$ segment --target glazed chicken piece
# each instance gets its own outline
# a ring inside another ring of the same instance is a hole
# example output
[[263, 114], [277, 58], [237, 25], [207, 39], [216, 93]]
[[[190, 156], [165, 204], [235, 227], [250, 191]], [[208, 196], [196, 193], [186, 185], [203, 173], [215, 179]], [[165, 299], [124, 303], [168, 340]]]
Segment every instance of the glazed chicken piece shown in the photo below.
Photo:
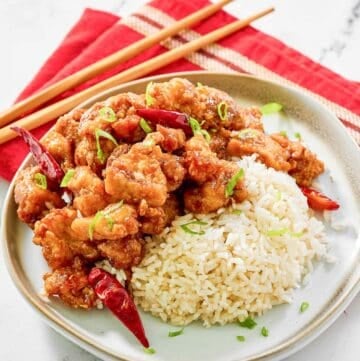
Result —
[[89, 166], [93, 172], [100, 176], [106, 164], [106, 161], [116, 146], [113, 142], [109, 140], [104, 138], [100, 138], [99, 141], [100, 146], [103, 153], [103, 161], [99, 156], [95, 138], [91, 137], [84, 137], [77, 145], [75, 151], [74, 157], [76, 166]]
[[[139, 125], [141, 117], [136, 114], [136, 109], [145, 108], [144, 95], [139, 95], [132, 93], [124, 93], [112, 97], [102, 102], [97, 103], [94, 105], [82, 116], [79, 129], [80, 136], [93, 136], [97, 128], [111, 133], [113, 132], [116, 138], [132, 143], [134, 142], [141, 141], [146, 135]], [[105, 110], [111, 108], [111, 113], [106, 112]]]
[[324, 172], [324, 163], [317, 158], [315, 154], [305, 147], [298, 141], [292, 141], [280, 134], [274, 134], [270, 137], [279, 144], [285, 151], [290, 153], [288, 161], [291, 165], [291, 169], [289, 170], [289, 174], [296, 179], [297, 185], [309, 187], [312, 183], [314, 178]]
[[80, 166], [75, 168], [74, 173], [67, 185], [68, 189], [73, 192], [74, 196], [73, 203], [73, 207], [81, 212], [82, 215], [86, 217], [93, 215], [99, 210], [103, 209], [110, 201], [110, 196], [105, 193], [104, 181], [99, 178], [88, 166]]
[[46, 273], [43, 278], [45, 291], [48, 296], [53, 296], [58, 297], [65, 303], [74, 308], [90, 309], [96, 306], [97, 297], [93, 289], [88, 282], [88, 271], [81, 260], [77, 256], [71, 266], [69, 266], [60, 268], [50, 273]]
[[39, 167], [33, 166], [25, 169], [20, 172], [17, 178], [15, 186], [14, 195], [15, 201], [18, 205], [17, 213], [21, 221], [26, 222], [32, 229], [35, 222], [43, 217], [53, 208], [60, 208], [66, 205], [58, 193], [45, 189], [39, 186], [35, 180], [36, 174], [42, 174]]
[[[185, 113], [201, 122], [204, 121], [203, 128], [207, 129], [223, 127], [232, 129], [255, 128], [261, 130], [263, 129], [261, 118], [261, 113], [256, 107], [245, 108], [236, 103], [234, 99], [224, 92], [217, 89], [201, 85], [196, 87], [186, 79], [174, 78], [167, 82], [153, 84], [149, 88], [149, 94], [154, 100], [151, 106], [153, 108], [172, 110]], [[221, 103], [225, 104], [220, 107], [223, 119], [219, 118], [218, 107]]]
[[158, 133], [159, 133], [164, 137], [159, 141], [158, 145], [159, 144], [163, 150], [170, 153], [183, 148], [185, 146], [186, 138], [185, 134], [182, 129], [177, 129], [169, 128], [159, 125], [157, 125], [156, 129]]
[[43, 255], [51, 269], [56, 269], [69, 266], [71, 265], [75, 256], [80, 256], [84, 259], [90, 261], [96, 261], [99, 257], [99, 253], [95, 245], [90, 242], [80, 240], [71, 229], [71, 225], [76, 217], [77, 211], [66, 207], [61, 209], [54, 209], [42, 219], [35, 224], [33, 242], [38, 245], [42, 246]]
[[[241, 170], [235, 164], [224, 160], [218, 159], [215, 153], [211, 151], [209, 146], [205, 139], [201, 136], [195, 136], [186, 143], [185, 163], [188, 173], [188, 178], [197, 185], [191, 185], [186, 188], [184, 195], [185, 208], [194, 213], [209, 213], [214, 211], [229, 204], [231, 200], [231, 197], [226, 195], [226, 187], [231, 178]], [[244, 184], [242, 180], [238, 180], [234, 187], [232, 197], [236, 202], [241, 202], [246, 198], [247, 194]]]
[[170, 194], [164, 205], [161, 207], [149, 207], [145, 200], [141, 201], [138, 208], [138, 212], [140, 217], [141, 231], [146, 234], [150, 234], [152, 235], [159, 234], [163, 231], [166, 226], [170, 225], [176, 216], [180, 214], [180, 208], [178, 200], [174, 194]]
[[62, 135], [71, 142], [73, 147], [81, 140], [78, 133], [79, 123], [82, 116], [86, 110], [84, 109], [75, 109], [64, 115], [59, 118], [54, 126], [54, 131]]
[[98, 245], [98, 249], [99, 249], [103, 257], [108, 258], [113, 267], [120, 269], [128, 269], [139, 264], [143, 256], [143, 241], [135, 236], [130, 236], [125, 238], [117, 240], [110, 240], [102, 243]]
[[41, 141], [41, 142], [45, 147], [51, 154], [64, 171], [65, 173], [69, 169], [74, 167], [73, 148], [70, 140], [69, 140], [64, 136], [54, 130], [50, 130], [46, 135]]
[[287, 172], [292, 168], [288, 161], [290, 154], [288, 150], [280, 146], [277, 142], [267, 135], [262, 132], [250, 129], [247, 129], [240, 132], [237, 138], [233, 138], [228, 142], [227, 151], [230, 156], [242, 157], [251, 155], [255, 153], [258, 159], [269, 167], [271, 167], [277, 170]]
[[77, 239], [85, 241], [91, 239], [95, 241], [110, 240], [116, 240], [138, 233], [139, 227], [136, 210], [133, 206], [121, 203], [110, 204], [100, 212], [95, 215], [96, 216], [78, 218], [74, 219], [71, 225], [72, 231], [77, 238]]
[[108, 194], [119, 200], [137, 204], [143, 199], [152, 207], [157, 207], [161, 206], [165, 203], [167, 196], [167, 180], [165, 175], [162, 170], [160, 160], [152, 154], [155, 152], [162, 154], [161, 150], [158, 146], [154, 145], [154, 142], [147, 137], [143, 143], [137, 143], [133, 145], [128, 153], [122, 154], [108, 165], [105, 171], [105, 189]]

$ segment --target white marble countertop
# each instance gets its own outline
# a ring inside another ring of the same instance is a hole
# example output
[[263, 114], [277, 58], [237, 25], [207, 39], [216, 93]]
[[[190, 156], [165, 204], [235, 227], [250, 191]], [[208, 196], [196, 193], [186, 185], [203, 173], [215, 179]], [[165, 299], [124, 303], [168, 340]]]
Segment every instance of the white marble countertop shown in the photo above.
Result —
[[[30, 0], [0, 0], [0, 7], [0, 109], [10, 105], [18, 93], [31, 78], [42, 63], [53, 50], [86, 6], [115, 12], [123, 16], [133, 11], [142, 4], [145, 0]], [[235, 15], [242, 16], [271, 4], [276, 6], [277, 11], [271, 16], [256, 23], [256, 27], [273, 35], [317, 61], [348, 78], [360, 82], [360, 0], [286, 0], [259, 0], [255, 2], [250, 0], [234, 1], [227, 9]], [[0, 257], [0, 360], [9, 361], [93, 361], [97, 359], [54, 332], [39, 319], [21, 297], [13, 285]], [[292, 361], [324, 360], [331, 361], [354, 361], [360, 358], [360, 294], [349, 307], [333, 325], [312, 343], [288, 359]], [[0, 209], [8, 184], [0, 179]]]

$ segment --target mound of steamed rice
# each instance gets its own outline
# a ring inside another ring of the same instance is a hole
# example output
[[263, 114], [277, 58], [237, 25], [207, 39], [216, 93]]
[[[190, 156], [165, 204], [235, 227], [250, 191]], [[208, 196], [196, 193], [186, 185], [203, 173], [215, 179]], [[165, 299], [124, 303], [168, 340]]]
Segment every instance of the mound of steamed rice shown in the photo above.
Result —
[[[147, 238], [146, 254], [140, 265], [133, 268], [131, 286], [136, 305], [162, 319], [175, 325], [185, 325], [200, 319], [206, 327], [216, 323], [224, 324], [245, 318], [249, 315], [259, 315], [270, 309], [275, 305], [291, 301], [293, 289], [299, 286], [305, 274], [312, 270], [312, 260], [326, 255], [326, 243], [323, 224], [310, 215], [306, 200], [293, 179], [287, 174], [273, 170], [255, 161], [255, 157], [247, 157], [239, 161], [239, 166], [245, 170], [245, 181], [249, 194], [248, 200], [212, 214], [204, 215], [187, 214], [178, 218], [161, 235]], [[192, 230], [200, 234], [189, 234], [180, 226], [195, 220], [199, 220], [207, 224], [187, 226]]]

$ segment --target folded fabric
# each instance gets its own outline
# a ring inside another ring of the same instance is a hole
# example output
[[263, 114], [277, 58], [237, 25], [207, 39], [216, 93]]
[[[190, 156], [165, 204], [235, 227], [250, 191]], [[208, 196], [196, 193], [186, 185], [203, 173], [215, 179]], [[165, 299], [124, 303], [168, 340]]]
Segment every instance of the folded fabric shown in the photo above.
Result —
[[[276, 39], [250, 26], [219, 42], [158, 70], [155, 74], [204, 69], [213, 71], [244, 72], [256, 75], [266, 79], [299, 88], [315, 97], [329, 107], [345, 125], [355, 140], [360, 144], [360, 84], [346, 79], [315, 62]], [[37, 91], [138, 40], [145, 36], [149, 35], [208, 4], [207, 0], [186, 0], [180, 1], [156, 0], [143, 7], [129, 17], [122, 19], [112, 14], [88, 8], [57, 49], [46, 62], [32, 81], [24, 90], [17, 100], [23, 99]], [[61, 95], [58, 99], [72, 94], [125, 69], [137, 64], [222, 26], [234, 20], [232, 16], [222, 10], [210, 18], [200, 23], [191, 30], [181, 32], [178, 36], [169, 39], [126, 62], [76, 88]], [[28, 150], [19, 138], [0, 146], [0, 176], [8, 180], [12, 178]], [[49, 123], [33, 131], [37, 137], [41, 137], [53, 124]]]

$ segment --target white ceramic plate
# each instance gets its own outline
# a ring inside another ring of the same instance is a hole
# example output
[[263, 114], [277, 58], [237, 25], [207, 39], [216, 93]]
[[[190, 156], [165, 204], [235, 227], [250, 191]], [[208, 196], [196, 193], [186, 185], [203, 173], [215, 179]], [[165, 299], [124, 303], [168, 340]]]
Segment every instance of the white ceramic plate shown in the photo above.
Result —
[[[345, 223], [346, 227], [342, 231], [327, 230], [332, 255], [337, 258], [337, 262], [331, 265], [322, 263], [316, 264], [309, 283], [296, 291], [292, 305], [280, 305], [256, 320], [260, 326], [253, 330], [243, 329], [234, 324], [206, 329], [199, 324], [189, 325], [182, 336], [170, 339], [167, 335], [169, 330], [176, 329], [147, 314], [141, 313], [144, 325], [152, 346], [157, 350], [155, 355], [146, 355], [133, 336], [107, 311], [83, 311], [70, 309], [55, 301], [46, 302], [38, 295], [42, 288], [42, 275], [48, 270], [39, 248], [31, 243], [32, 231], [18, 220], [13, 196], [14, 184], [10, 185], [2, 216], [4, 252], [11, 277], [23, 296], [42, 318], [63, 335], [89, 351], [106, 360], [122, 359], [127, 360], [190, 360], [194, 361], [251, 360], [277, 360], [289, 355], [305, 345], [326, 329], [347, 306], [360, 289], [359, 245], [360, 201], [360, 173], [359, 150], [337, 118], [315, 100], [295, 90], [249, 76], [200, 72], [175, 74], [190, 80], [219, 88], [227, 92], [243, 104], [261, 105], [271, 101], [276, 101], [284, 105], [285, 115], [268, 116], [264, 121], [266, 130], [286, 130], [290, 136], [299, 131], [306, 143], [326, 164], [326, 171], [318, 181], [324, 192], [339, 201], [341, 208], [336, 213], [336, 221]], [[164, 81], [176, 75], [172, 74], [132, 82], [107, 91], [85, 102], [82, 108], [115, 94], [128, 91], [143, 92], [148, 81]], [[306, 313], [299, 313], [299, 306], [304, 301], [310, 302], [310, 307]], [[259, 335], [262, 324], [269, 329], [270, 335], [266, 338]], [[238, 334], [246, 336], [246, 342], [240, 343], [235, 339]], [[32, 160], [29, 156], [20, 168], [26, 167]]]

